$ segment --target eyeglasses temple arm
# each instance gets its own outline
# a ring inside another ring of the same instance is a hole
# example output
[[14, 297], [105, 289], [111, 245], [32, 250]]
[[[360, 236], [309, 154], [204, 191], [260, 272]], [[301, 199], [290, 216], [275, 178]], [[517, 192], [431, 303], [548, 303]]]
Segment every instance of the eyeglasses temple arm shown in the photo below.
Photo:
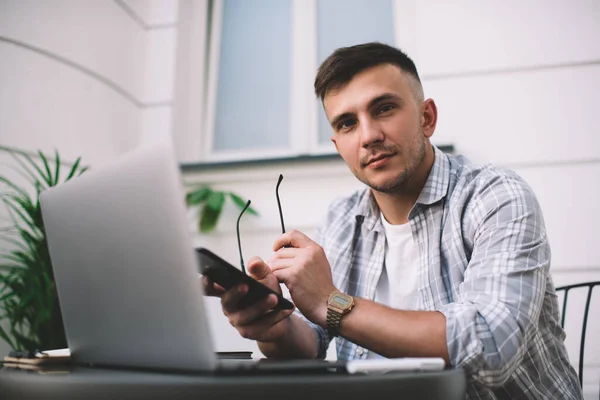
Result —
[[246, 273], [244, 262], [242, 254], [242, 250], [240, 236], [240, 231], [239, 226], [240, 220], [242, 216], [248, 207], [250, 206], [251, 202], [249, 199], [238, 217], [236, 227], [237, 236], [239, 253], [240, 257], [240, 261], [242, 272]]
[[282, 233], [285, 233], [286, 231], [285, 229], [283, 216], [279, 195], [278, 191], [282, 180], [283, 180], [283, 175], [281, 174], [280, 173], [276, 188], [276, 195], [281, 224], [282, 229]]

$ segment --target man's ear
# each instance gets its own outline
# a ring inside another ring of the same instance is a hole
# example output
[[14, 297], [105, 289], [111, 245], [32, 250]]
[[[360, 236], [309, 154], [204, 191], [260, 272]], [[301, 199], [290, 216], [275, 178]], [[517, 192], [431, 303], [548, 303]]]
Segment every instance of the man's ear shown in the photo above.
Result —
[[333, 143], [335, 147], [339, 154], [339, 151], [335, 136], [336, 135], [332, 135], [330, 138], [331, 142]]
[[[335, 132], [330, 138], [331, 141], [334, 145], [339, 154], [339, 151], [338, 146], [336, 141]], [[329, 116], [328, 118], [327, 111], [325, 105], [325, 98], [323, 98], [321, 103], [327, 120], [329, 121]]]
[[430, 138], [433, 134], [435, 130], [437, 123], [438, 112], [437, 111], [437, 107], [433, 99], [428, 99], [423, 102], [421, 118], [422, 122], [422, 127], [423, 133], [426, 138]]

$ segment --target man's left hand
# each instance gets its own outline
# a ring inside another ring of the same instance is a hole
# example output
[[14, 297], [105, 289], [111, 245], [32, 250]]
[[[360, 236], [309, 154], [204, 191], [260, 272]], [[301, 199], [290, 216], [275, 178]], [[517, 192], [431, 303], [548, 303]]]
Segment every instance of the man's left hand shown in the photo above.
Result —
[[286, 285], [295, 304], [305, 317], [324, 328], [327, 314], [327, 300], [330, 294], [336, 289], [332, 282], [332, 275], [330, 265], [325, 255], [323, 248], [304, 234], [296, 230], [281, 235], [275, 242], [272, 250], [276, 252], [268, 263], [277, 279]]

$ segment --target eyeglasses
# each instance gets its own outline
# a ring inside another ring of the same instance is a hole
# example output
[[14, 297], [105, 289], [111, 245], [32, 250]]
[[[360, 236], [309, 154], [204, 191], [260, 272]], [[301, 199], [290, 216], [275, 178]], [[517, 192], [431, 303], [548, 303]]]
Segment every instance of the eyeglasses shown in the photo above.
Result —
[[[251, 204], [251, 200], [248, 200], [245, 206], [238, 217], [236, 227], [238, 246], [240, 259], [240, 263], [242, 271], [246, 273], [244, 262], [242, 254], [242, 249], [241, 245], [239, 225], [241, 217]], [[285, 228], [283, 216], [279, 194], [279, 187], [283, 179], [283, 175], [280, 173], [276, 188], [276, 196], [281, 224], [282, 229], [282, 233], [285, 233]]]

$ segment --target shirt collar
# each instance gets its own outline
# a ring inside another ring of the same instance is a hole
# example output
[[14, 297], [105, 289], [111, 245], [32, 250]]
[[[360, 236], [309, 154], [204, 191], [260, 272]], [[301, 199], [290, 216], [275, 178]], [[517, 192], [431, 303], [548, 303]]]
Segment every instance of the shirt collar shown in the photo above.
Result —
[[[450, 178], [450, 162], [447, 155], [445, 154], [435, 146], [432, 146], [434, 150], [434, 163], [424, 186], [416, 202], [425, 205], [430, 205], [440, 200], [447, 195]], [[379, 219], [380, 211], [378, 206], [370, 189], [367, 189], [359, 202], [357, 209], [357, 216], [364, 216], [366, 227], [372, 229], [377, 223]]]
[[369, 230], [371, 230], [376, 226], [382, 228], [376, 230], [382, 230], [383, 228], [379, 220], [380, 210], [376, 202], [371, 190], [367, 188], [364, 193], [358, 204], [356, 215], [357, 219], [360, 217], [364, 218], [363, 221], [364, 227]]
[[417, 203], [425, 205], [430, 205], [442, 199], [447, 193], [450, 180], [450, 162], [448, 156], [445, 154], [435, 146], [433, 146], [434, 152], [434, 163], [427, 180], [417, 200]]

